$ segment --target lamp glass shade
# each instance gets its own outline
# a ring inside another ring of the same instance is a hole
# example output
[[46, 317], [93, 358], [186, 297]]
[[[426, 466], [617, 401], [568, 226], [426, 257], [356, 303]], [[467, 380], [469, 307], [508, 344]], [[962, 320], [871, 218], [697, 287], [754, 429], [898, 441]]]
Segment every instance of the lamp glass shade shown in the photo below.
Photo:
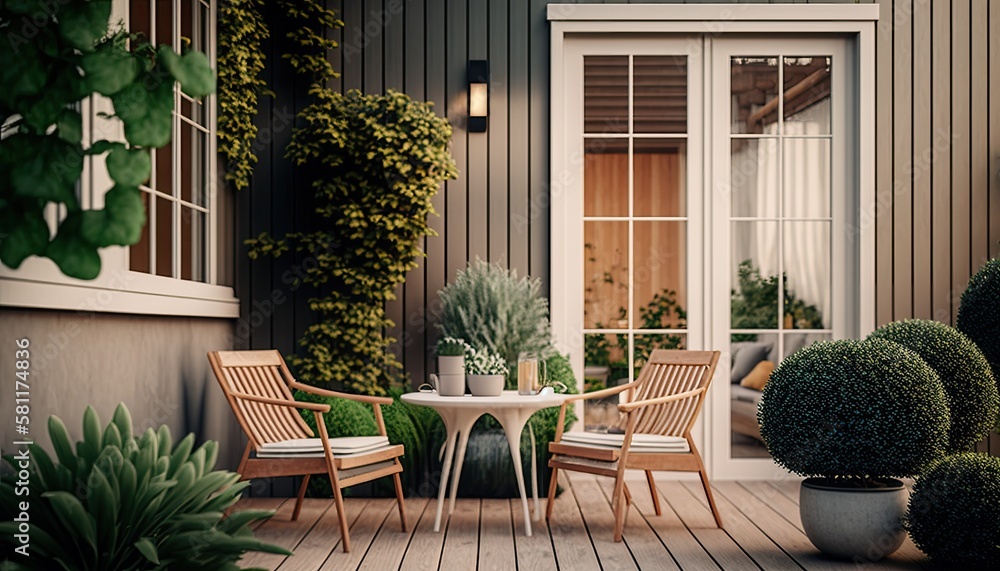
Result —
[[488, 113], [488, 85], [485, 83], [471, 83], [469, 87], [470, 91], [469, 108], [469, 113], [470, 117], [486, 117]]

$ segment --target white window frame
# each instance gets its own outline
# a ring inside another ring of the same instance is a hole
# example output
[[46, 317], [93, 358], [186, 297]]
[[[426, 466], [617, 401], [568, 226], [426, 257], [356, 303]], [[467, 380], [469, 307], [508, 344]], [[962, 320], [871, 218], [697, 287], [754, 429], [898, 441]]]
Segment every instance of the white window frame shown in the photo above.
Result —
[[[700, 35], [700, 41], [692, 40], [690, 47], [710, 63], [713, 38], [729, 34], [817, 34], [846, 36], [852, 43], [857, 63], [857, 148], [852, 150], [857, 153], [858, 281], [861, 293], [856, 315], [859, 336], [874, 330], [875, 252], [875, 222], [865, 215], [875, 209], [875, 23], [879, 17], [878, 5], [603, 5], [550, 4], [547, 11], [551, 26], [551, 122], [550, 126], [551, 212], [551, 258], [551, 322], [557, 346], [569, 354], [576, 379], [583, 379], [584, 357], [583, 351], [584, 255], [566, 255], [563, 243], [583, 244], [583, 157], [575, 155], [579, 133], [569, 127], [582, 113], [582, 95], [573, 92], [565, 80], [568, 62], [566, 48], [567, 37], [574, 34], [679, 34]], [[730, 434], [713, 434], [713, 428], [722, 425], [712, 413], [729, 413], [729, 406], [717, 406], [728, 397], [729, 383], [716, 381], [712, 388], [707, 409], [700, 417], [696, 432], [712, 477], [731, 477], [736, 474], [716, 474], [715, 464], [721, 463], [716, 444]], [[703, 137], [703, 181], [712, 181], [712, 137]], [[740, 477], [773, 477], [782, 472], [769, 462], [762, 462]], [[689, 283], [714, 284], [714, 262], [708, 261], [699, 270], [702, 276], [689, 276]], [[707, 330], [700, 340], [689, 331], [688, 347], [708, 347], [714, 340]], [[716, 324], [718, 308], [707, 302], [703, 310], [705, 324]], [[705, 216], [702, 244], [713, 244], [711, 216]], [[706, 73], [700, 91], [711, 94], [713, 77]], [[704, 114], [700, 133], [712, 133], [711, 117]], [[706, 213], [713, 206], [707, 195], [702, 205]], [[721, 366], [718, 375], [728, 374], [728, 366]], [[581, 104], [572, 104], [579, 95]]]
[[[204, 103], [209, 113], [210, 132], [206, 178], [208, 200], [206, 265], [207, 283], [132, 271], [128, 269], [129, 247], [110, 247], [99, 250], [103, 269], [95, 280], [80, 280], [64, 276], [52, 261], [46, 258], [30, 257], [16, 271], [0, 265], [0, 306], [130, 314], [232, 318], [239, 317], [239, 302], [231, 286], [218, 285], [217, 235], [218, 225], [217, 194], [220, 190], [216, 165], [216, 115], [215, 95], [209, 95]], [[108, 99], [97, 96], [81, 104], [85, 146], [98, 139], [124, 140], [120, 121], [103, 118], [98, 114], [114, 112]], [[103, 193], [113, 185], [101, 158], [85, 160], [80, 185], [80, 200], [82, 208], [103, 208]], [[213, 64], [216, 60], [217, 1], [210, 0], [210, 44], [206, 53]], [[128, 0], [114, 0], [110, 22], [114, 25], [128, 19]], [[64, 211], [51, 205], [45, 212], [50, 226], [54, 228]], [[179, 260], [174, 260], [174, 274], [179, 275]]]

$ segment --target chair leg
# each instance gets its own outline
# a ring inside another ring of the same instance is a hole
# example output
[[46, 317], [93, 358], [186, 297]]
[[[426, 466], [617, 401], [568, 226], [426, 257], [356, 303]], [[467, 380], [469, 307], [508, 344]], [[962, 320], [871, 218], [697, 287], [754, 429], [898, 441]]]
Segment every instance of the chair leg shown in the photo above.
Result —
[[557, 478], [558, 468], [553, 467], [551, 472], [546, 509], [546, 520], [548, 521], [551, 517], [553, 511], [555, 496], [557, 489]]
[[299, 489], [295, 506], [291, 517], [291, 521], [295, 521], [298, 519], [306, 490], [311, 476], [307, 473], [304, 477]]
[[349, 532], [342, 492], [335, 477], [331, 473], [331, 486], [333, 490], [335, 499], [335, 504], [338, 514], [339, 523], [341, 530], [343, 552], [347, 554], [350, 550], [350, 543]]
[[402, 532], [407, 532], [408, 528], [406, 519], [404, 501], [403, 492], [399, 473], [395, 473], [393, 476], [395, 489], [400, 517], [401, 527]]
[[720, 513], [716, 505], [706, 471], [703, 468], [699, 473], [710, 507], [716, 521], [718, 528], [722, 529], [724, 527]]
[[646, 470], [645, 472], [655, 511], [656, 516], [662, 515], [660, 500], [657, 491], [654, 480], [653, 475], [651, 470]]
[[624, 522], [624, 518], [627, 508], [625, 496], [624, 474], [619, 474], [616, 478], [615, 486], [613, 496], [613, 507], [615, 523], [614, 534], [614, 542], [618, 543], [622, 541], [622, 535]]
[[628, 506], [630, 506], [632, 501], [632, 496], [628, 487], [626, 483], [624, 486], [624, 495], [627, 507]]

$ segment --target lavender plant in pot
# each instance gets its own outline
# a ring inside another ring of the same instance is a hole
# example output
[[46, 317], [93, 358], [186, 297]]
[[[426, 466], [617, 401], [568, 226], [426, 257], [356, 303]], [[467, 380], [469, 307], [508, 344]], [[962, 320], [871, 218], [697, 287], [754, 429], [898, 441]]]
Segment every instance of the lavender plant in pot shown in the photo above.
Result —
[[897, 550], [906, 536], [900, 524], [907, 505], [907, 490], [897, 478], [915, 476], [944, 454], [948, 441], [950, 414], [943, 385], [936, 372], [913, 351], [888, 340], [874, 339], [818, 342], [787, 357], [772, 375], [763, 392], [758, 412], [762, 437], [775, 461], [792, 472], [806, 477], [800, 491], [800, 514], [806, 535], [818, 549], [832, 556], [861, 561], [875, 561]]
[[473, 396], [501, 396], [505, 383], [505, 378], [508, 372], [508, 366], [503, 356], [485, 351], [478, 351], [472, 350], [466, 362], [466, 378], [469, 389]]

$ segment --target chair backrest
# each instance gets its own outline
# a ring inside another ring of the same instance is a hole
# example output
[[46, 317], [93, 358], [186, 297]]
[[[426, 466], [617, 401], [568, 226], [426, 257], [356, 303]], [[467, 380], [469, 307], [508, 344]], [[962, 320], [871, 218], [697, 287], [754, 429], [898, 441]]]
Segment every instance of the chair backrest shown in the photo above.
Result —
[[241, 399], [233, 396], [233, 392], [280, 400], [294, 401], [289, 387], [292, 377], [279, 352], [275, 350], [257, 351], [224, 351], [208, 352], [208, 358], [216, 377], [240, 424], [256, 451], [262, 444], [313, 436], [311, 429], [304, 422], [297, 409]]
[[700, 388], [705, 390], [698, 395], [672, 402], [649, 406], [637, 410], [635, 432], [673, 436], [686, 436], [692, 427], [702, 406], [720, 356], [720, 351], [654, 350], [639, 374], [634, 391], [634, 400], [643, 400], [687, 392]]

